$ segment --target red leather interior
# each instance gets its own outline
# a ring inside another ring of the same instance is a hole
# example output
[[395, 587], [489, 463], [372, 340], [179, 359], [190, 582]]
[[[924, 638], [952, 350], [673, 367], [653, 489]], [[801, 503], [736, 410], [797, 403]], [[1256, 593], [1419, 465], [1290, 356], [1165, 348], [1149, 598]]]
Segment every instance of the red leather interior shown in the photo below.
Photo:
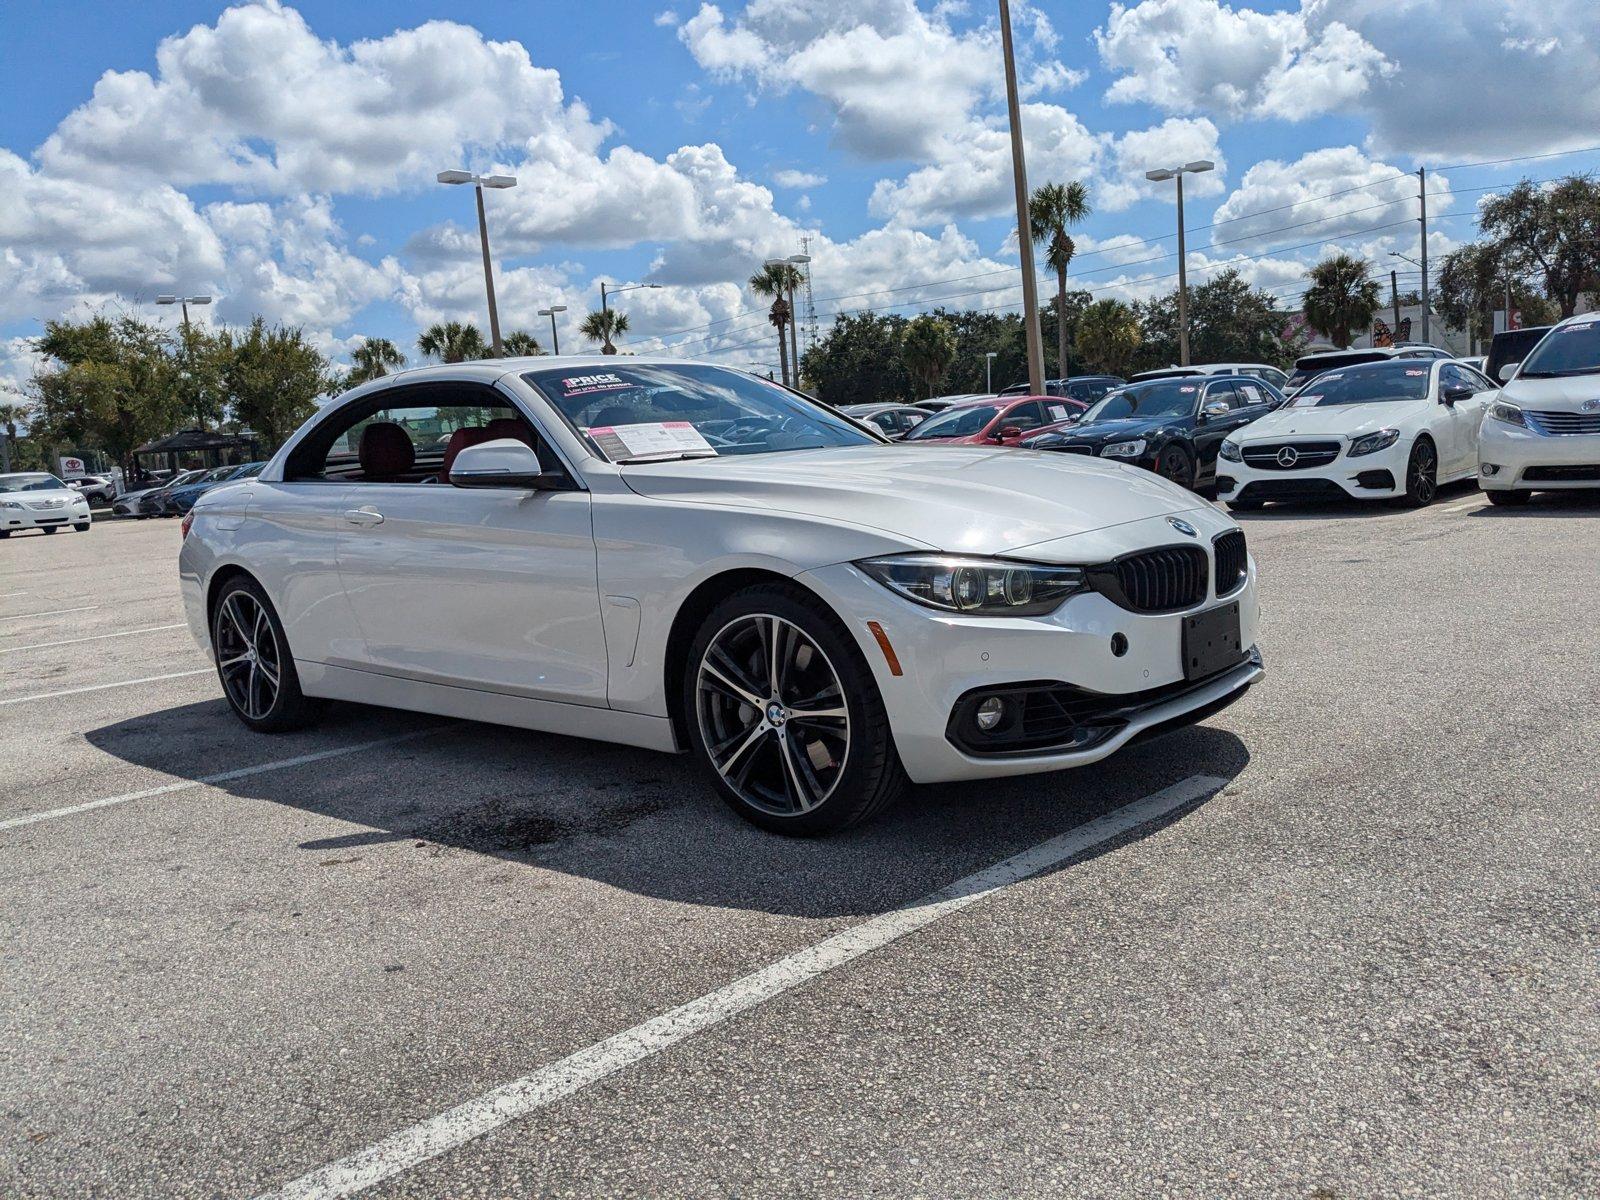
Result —
[[453, 432], [444, 452], [439, 475], [439, 482], [448, 482], [449, 473], [457, 456], [462, 449], [490, 440], [493, 436], [486, 427], [479, 426], [460, 427]]
[[392, 480], [411, 471], [415, 461], [415, 451], [410, 437], [400, 425], [392, 422], [372, 422], [363, 429], [358, 449], [358, 456], [363, 478], [367, 480]]
[[513, 417], [493, 418], [486, 426], [487, 440], [493, 440], [509, 438], [522, 441], [531, 448], [537, 449], [537, 441], [531, 429], [522, 421]]

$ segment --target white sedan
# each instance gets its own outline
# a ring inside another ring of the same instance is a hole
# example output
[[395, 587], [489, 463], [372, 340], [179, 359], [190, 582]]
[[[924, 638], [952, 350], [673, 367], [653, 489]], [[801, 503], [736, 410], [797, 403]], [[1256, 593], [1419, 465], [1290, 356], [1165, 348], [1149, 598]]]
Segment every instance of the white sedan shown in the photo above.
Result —
[[1481, 374], [1462, 363], [1399, 358], [1341, 368], [1321, 374], [1281, 408], [1229, 436], [1220, 446], [1217, 493], [1234, 509], [1252, 509], [1274, 499], [1393, 499], [1415, 507], [1431, 504], [1441, 484], [1476, 476], [1478, 431], [1486, 404], [1494, 399], [1495, 387]]
[[0, 475], [0, 538], [9, 538], [12, 533], [34, 530], [53, 533], [59, 528], [70, 526], [81, 533], [91, 528], [91, 518], [87, 498], [53, 475], [45, 472], [24, 472]]
[[211, 489], [187, 517], [179, 570], [191, 629], [216, 662], [228, 701], [247, 726], [270, 732], [306, 723], [324, 698], [392, 706], [695, 755], [724, 799], [750, 820], [785, 833], [822, 833], [884, 808], [906, 785], [1048, 771], [1098, 761], [1140, 736], [1192, 722], [1230, 703], [1262, 676], [1254, 566], [1236, 523], [1191, 493], [1143, 471], [1093, 459], [972, 446], [902, 448], [760, 378], [718, 366], [641, 358], [535, 358], [434, 367], [391, 375], [343, 395], [296, 433], [256, 478]]

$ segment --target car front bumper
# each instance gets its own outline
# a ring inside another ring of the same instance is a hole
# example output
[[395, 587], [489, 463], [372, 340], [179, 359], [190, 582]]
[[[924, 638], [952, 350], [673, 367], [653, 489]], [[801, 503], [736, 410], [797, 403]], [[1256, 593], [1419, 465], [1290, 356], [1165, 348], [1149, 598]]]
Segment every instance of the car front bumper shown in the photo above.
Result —
[[89, 523], [91, 519], [87, 503], [80, 501], [58, 509], [37, 510], [30, 508], [0, 508], [0, 529], [13, 532], [45, 528], [54, 528]]
[[1542, 434], [1488, 418], [1482, 425], [1479, 438], [1479, 485], [1486, 490], [1600, 489], [1600, 434]]
[[[1142, 614], [1126, 610], [1096, 591], [1077, 594], [1049, 616], [1034, 618], [968, 617], [934, 611], [899, 597], [849, 563], [805, 573], [798, 580], [819, 593], [845, 620], [876, 677], [903, 766], [912, 780], [922, 784], [1042, 773], [1097, 762], [1138, 738], [1198, 720], [1234, 701], [1265, 674], [1256, 644], [1260, 619], [1253, 558], [1243, 587], [1220, 599], [1210, 592], [1203, 603], [1176, 613]], [[1028, 683], [1060, 685], [1090, 693], [1118, 711], [1115, 727], [1081, 749], [972, 753], [957, 744], [952, 719], [959, 703], [972, 692]], [[1182, 652], [1184, 618], [1218, 606], [1239, 603], [1241, 640], [1250, 657], [1208, 678], [1186, 685]], [[900, 672], [894, 671], [869, 622], [877, 623], [893, 650]], [[1113, 647], [1126, 639], [1120, 655]]]
[[[1391, 498], [1404, 494], [1410, 444], [1404, 438], [1382, 451], [1353, 458], [1348, 455], [1348, 448], [1342, 444], [1337, 457], [1325, 465], [1287, 469], [1269, 469], [1219, 458], [1217, 466], [1217, 494], [1222, 501], [1253, 500], [1338, 498], [1373, 499]], [[1273, 445], [1285, 439], [1273, 439]]]

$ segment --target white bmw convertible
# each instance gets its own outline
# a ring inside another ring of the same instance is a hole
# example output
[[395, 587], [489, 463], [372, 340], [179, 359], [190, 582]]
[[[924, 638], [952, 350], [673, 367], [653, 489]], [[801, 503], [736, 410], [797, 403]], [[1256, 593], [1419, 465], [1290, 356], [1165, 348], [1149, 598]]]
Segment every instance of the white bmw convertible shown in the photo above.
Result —
[[894, 445], [834, 411], [745, 373], [705, 364], [614, 357], [488, 361], [402, 372], [346, 393], [300, 429], [257, 477], [208, 491], [187, 518], [179, 567], [190, 626], [215, 661], [229, 705], [249, 727], [274, 732], [307, 723], [324, 700], [352, 700], [696, 755], [725, 801], [753, 821], [786, 833], [826, 833], [878, 812], [912, 781], [925, 783], [1047, 771], [1097, 761], [1137, 738], [1197, 720], [1232, 702], [1262, 675], [1254, 567], [1237, 524], [1200, 498], [1145, 471], [1093, 459], [1006, 449]]

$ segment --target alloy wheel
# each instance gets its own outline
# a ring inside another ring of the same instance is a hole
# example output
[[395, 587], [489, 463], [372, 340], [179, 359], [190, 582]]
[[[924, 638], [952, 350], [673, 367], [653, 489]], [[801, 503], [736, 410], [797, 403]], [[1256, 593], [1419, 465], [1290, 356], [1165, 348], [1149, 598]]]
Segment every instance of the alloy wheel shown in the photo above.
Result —
[[1175, 447], [1171, 447], [1162, 452], [1158, 464], [1158, 473], [1170, 481], [1184, 487], [1190, 487], [1188, 460], [1183, 451]]
[[249, 720], [261, 720], [270, 712], [276, 702], [281, 682], [282, 658], [277, 638], [265, 607], [246, 590], [231, 592], [223, 601], [217, 621], [216, 649], [219, 672], [230, 701]]
[[1417, 504], [1425, 505], [1431, 502], [1437, 490], [1436, 455], [1428, 442], [1419, 442], [1413, 449], [1408, 468], [1408, 492]]
[[775, 615], [760, 613], [738, 617], [722, 628], [708, 645], [697, 669], [696, 704], [700, 733], [713, 766], [724, 781], [746, 804], [771, 815], [791, 817], [810, 812], [828, 799], [842, 779], [851, 746], [850, 719], [838, 673], [820, 646], [800, 626]]

